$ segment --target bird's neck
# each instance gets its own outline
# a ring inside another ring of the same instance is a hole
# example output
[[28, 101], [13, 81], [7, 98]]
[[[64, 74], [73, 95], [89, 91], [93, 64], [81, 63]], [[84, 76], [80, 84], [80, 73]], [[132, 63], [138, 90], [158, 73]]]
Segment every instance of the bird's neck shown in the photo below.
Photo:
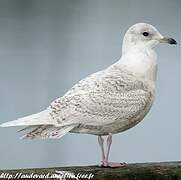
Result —
[[156, 54], [154, 50], [150, 48], [134, 48], [132, 49], [131, 49], [122, 55], [121, 59], [119, 60], [117, 64], [120, 66], [122, 66], [135, 75], [145, 79], [154, 81], [156, 80], [157, 66], [157, 58]]

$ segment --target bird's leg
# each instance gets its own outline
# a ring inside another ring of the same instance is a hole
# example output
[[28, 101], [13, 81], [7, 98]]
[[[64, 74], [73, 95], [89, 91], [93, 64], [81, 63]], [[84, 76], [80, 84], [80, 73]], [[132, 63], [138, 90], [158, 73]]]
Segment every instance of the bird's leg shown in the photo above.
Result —
[[103, 166], [106, 167], [122, 167], [126, 165], [126, 163], [122, 163], [110, 162], [108, 161], [109, 157], [110, 148], [112, 143], [112, 134], [110, 133], [107, 138], [107, 150], [104, 162], [103, 161]]
[[98, 142], [101, 148], [101, 157], [102, 155], [101, 166], [105, 165], [104, 164], [105, 158], [104, 145], [104, 140], [102, 136], [98, 136]]
[[110, 149], [112, 142], [112, 134], [109, 134], [107, 138], [107, 150], [105, 159], [104, 164], [105, 167], [109, 166], [109, 163], [108, 162]]

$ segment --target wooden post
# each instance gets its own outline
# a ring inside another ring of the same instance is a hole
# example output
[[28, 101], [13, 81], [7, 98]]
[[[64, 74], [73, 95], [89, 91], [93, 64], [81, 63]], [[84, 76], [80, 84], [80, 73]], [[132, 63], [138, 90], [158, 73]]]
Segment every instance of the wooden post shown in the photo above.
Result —
[[63, 167], [45, 168], [31, 169], [27, 169], [5, 170], [0, 170], [0, 179], [28, 179], [61, 179], [61, 178], [65, 180], [73, 179], [72, 180], [76, 179], [75, 177], [80, 180], [86, 179], [99, 180], [180, 180], [181, 178], [181, 162], [163, 162], [159, 163], [145, 163], [133, 164], [129, 164], [124, 167], [118, 168], [103, 168], [96, 166], [85, 166]]

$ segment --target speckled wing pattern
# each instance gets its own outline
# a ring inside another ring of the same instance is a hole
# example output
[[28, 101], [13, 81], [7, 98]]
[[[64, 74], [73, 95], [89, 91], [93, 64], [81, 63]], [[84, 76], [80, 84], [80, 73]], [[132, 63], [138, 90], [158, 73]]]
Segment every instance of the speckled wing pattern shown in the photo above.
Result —
[[134, 117], [139, 114], [143, 111], [147, 109], [147, 106], [150, 106], [152, 101], [153, 95], [152, 89], [148, 83], [136, 78], [135, 76], [115, 66], [113, 66], [103, 71], [93, 74], [82, 80], [74, 86], [62, 97], [54, 101], [50, 106], [50, 113], [53, 119], [56, 119], [57, 124], [63, 125], [71, 125], [73, 124], [78, 125], [99, 126], [103, 126], [114, 123], [115, 121], [119, 119], [119, 123], [126, 119], [130, 119]]
[[[39, 126], [38, 129], [44, 127], [42, 131], [38, 131], [40, 138], [44, 133], [46, 129], [46, 136], [43, 137], [52, 137], [52, 132], [54, 135], [53, 137], [56, 137], [57, 130], [61, 132], [61, 128], [65, 130], [67, 126], [69, 131], [73, 132], [77, 132], [95, 134], [100, 134], [115, 133], [123, 130], [127, 128], [136, 122], [142, 120], [142, 119], [149, 109], [152, 103], [153, 99], [153, 90], [149, 83], [137, 78], [132, 74], [120, 68], [115, 65], [113, 65], [107, 69], [93, 74], [82, 80], [75, 85], [62, 97], [57, 99], [51, 103], [47, 110], [48, 110], [53, 122], [56, 122], [54, 126]], [[34, 132], [34, 136], [38, 135]], [[121, 125], [124, 124], [124, 127]]]

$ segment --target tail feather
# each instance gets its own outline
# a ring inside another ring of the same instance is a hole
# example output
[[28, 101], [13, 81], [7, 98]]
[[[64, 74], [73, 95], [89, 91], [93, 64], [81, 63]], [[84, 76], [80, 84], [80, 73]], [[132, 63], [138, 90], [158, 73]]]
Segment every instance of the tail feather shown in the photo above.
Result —
[[22, 132], [35, 128], [35, 126], [27, 126], [17, 131], [18, 133], [21, 132]]
[[26, 134], [25, 135], [20, 138], [22, 139], [33, 139], [38, 138], [43, 139], [50, 138], [54, 139], [56, 138], [60, 138], [66, 134], [70, 131], [76, 126], [74, 125], [60, 127], [56, 127], [52, 125], [38, 125], [40, 126], [35, 126], [32, 130], [32, 126], [26, 128], [26, 130], [24, 127], [23, 131], [25, 131], [31, 129], [31, 131]]
[[48, 110], [43, 110], [45, 111], [42, 111], [38, 113], [31, 115], [15, 120], [4, 123], [0, 125], [0, 127], [4, 127], [19, 126], [27, 126], [42, 125], [48, 125], [53, 124], [53, 123], [47, 111]]

